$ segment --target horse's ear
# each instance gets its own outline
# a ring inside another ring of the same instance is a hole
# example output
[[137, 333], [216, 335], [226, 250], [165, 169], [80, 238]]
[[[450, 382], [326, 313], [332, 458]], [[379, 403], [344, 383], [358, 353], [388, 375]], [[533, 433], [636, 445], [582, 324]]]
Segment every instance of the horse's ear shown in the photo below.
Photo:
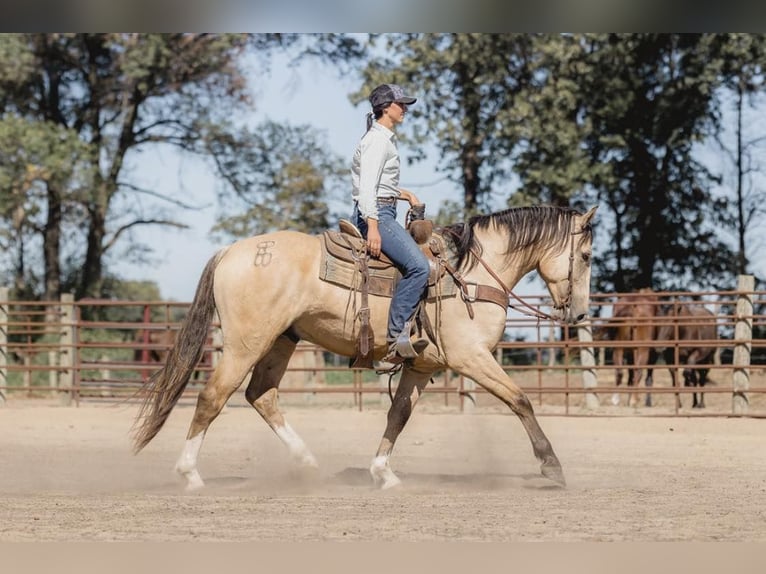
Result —
[[585, 229], [589, 226], [591, 221], [594, 216], [598, 206], [596, 205], [589, 210], [582, 216], [582, 220], [580, 224], [581, 231]]

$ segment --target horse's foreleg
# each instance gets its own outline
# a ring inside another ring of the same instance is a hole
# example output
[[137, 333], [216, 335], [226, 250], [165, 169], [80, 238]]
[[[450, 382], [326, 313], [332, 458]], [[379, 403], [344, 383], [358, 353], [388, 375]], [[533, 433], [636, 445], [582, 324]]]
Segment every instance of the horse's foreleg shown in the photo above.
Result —
[[653, 366], [656, 362], [657, 358], [657, 351], [653, 348], [649, 348], [648, 359], [646, 374], [645, 385], [647, 388], [647, 392], [645, 402], [645, 407], [652, 407], [652, 402], [651, 395], [648, 390], [653, 386]]
[[[663, 355], [666, 365], [674, 365], [676, 361], [674, 348], [669, 348], [664, 351]], [[673, 366], [668, 368], [671, 379], [671, 384], [673, 388], [677, 388], [677, 368]], [[679, 409], [682, 407], [682, 404], [679, 393], [675, 392], [675, 396], [676, 408]]]
[[254, 367], [250, 382], [246, 390], [246, 399], [262, 417], [288, 449], [291, 457], [302, 466], [312, 469], [318, 468], [318, 463], [301, 438], [286, 421], [278, 406], [278, 386], [287, 368], [289, 361], [295, 350], [297, 343], [286, 336], [280, 336], [272, 348]]
[[[624, 352], [622, 348], [615, 348], [613, 351], [613, 362], [615, 369], [615, 386], [618, 387], [621, 385], [623, 376], [623, 364]], [[611, 402], [614, 406], [618, 406], [620, 403], [619, 393], [615, 391], [612, 396]]]
[[566, 483], [561, 465], [553, 450], [552, 446], [537, 421], [532, 405], [523, 390], [517, 386], [497, 363], [489, 351], [481, 350], [470, 356], [465, 362], [451, 362], [450, 366], [462, 374], [474, 380], [488, 391], [507, 405], [517, 415], [525, 429], [531, 441], [535, 457], [541, 462], [541, 474], [563, 487]]
[[[649, 362], [649, 349], [645, 347], [640, 347], [635, 349], [634, 354], [634, 362], [635, 368], [634, 383], [636, 390], [639, 388], [644, 377], [644, 371], [646, 366]], [[651, 406], [651, 396], [647, 391], [645, 401], [645, 406]], [[637, 392], [634, 396], [634, 406], [638, 406], [640, 402], [640, 397]], [[650, 386], [649, 379], [647, 378], [645, 383], [647, 387]]]
[[175, 470], [186, 479], [186, 488], [191, 491], [200, 488], [205, 485], [197, 469], [197, 460], [207, 430], [212, 422], [218, 415], [231, 395], [242, 383], [250, 367], [247, 356], [243, 355], [237, 356], [232, 350], [228, 350], [223, 353], [220, 363], [203, 389], [199, 394], [195, 411], [184, 448], [176, 464]]
[[387, 416], [387, 425], [379, 447], [370, 467], [370, 472], [375, 484], [384, 489], [396, 486], [401, 482], [391, 468], [389, 460], [396, 441], [410, 417], [415, 406], [432, 374], [413, 371], [410, 367], [404, 366], [399, 383]]

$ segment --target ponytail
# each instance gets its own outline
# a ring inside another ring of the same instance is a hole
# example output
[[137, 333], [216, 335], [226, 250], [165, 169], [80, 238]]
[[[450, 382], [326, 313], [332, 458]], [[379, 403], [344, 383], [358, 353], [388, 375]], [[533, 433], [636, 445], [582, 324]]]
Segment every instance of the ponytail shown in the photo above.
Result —
[[372, 111], [367, 113], [366, 117], [367, 127], [367, 132], [372, 127], [373, 121], [381, 118], [385, 109], [391, 105], [391, 102], [387, 102], [374, 107]]

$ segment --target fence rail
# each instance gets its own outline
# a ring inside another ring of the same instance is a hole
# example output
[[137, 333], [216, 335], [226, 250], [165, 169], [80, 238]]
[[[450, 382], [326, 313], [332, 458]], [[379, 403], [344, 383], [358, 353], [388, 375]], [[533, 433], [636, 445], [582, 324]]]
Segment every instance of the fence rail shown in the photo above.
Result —
[[[704, 387], [710, 406], [693, 414], [711, 416], [766, 416], [766, 292], [753, 290], [752, 276], [741, 276], [737, 291], [657, 292], [658, 304], [666, 307], [680, 301], [710, 309], [718, 334], [717, 341], [670, 339], [663, 344], [675, 349], [676, 362], [655, 364], [655, 384], [651, 389], [615, 385], [614, 349], [658, 345], [654, 342], [613, 341], [604, 335], [621, 323], [611, 312], [617, 298], [630, 299], [632, 293], [592, 293], [592, 317], [589, 323], [573, 329], [530, 317], [512, 308], [509, 312], [504, 340], [497, 347], [495, 357], [514, 381], [537, 403], [540, 412], [570, 415], [597, 414], [692, 414], [672, 399], [677, 395], [688, 402], [688, 395], [701, 389], [670, 386], [669, 371], [685, 368], [678, 358], [682, 348], [702, 345], [715, 348], [714, 358], [696, 366], [709, 369], [714, 384]], [[91, 300], [74, 301], [70, 294], [55, 302], [8, 301], [8, 290], [0, 287], [0, 405], [6, 396], [59, 398], [63, 404], [79, 405], [81, 401], [129, 400], [136, 395], [152, 372], [160, 367], [189, 305], [182, 302]], [[341, 396], [360, 409], [377, 401], [386, 403], [395, 381], [382, 374], [348, 368], [348, 359], [333, 355], [314, 345], [300, 342], [280, 388], [280, 394], [302, 402], [338, 401]], [[477, 405], [497, 403], [487, 393], [462, 376], [448, 370], [437, 373], [426, 392], [458, 410], [470, 410]], [[213, 370], [221, 351], [220, 331], [214, 323], [201, 360], [185, 393], [185, 399], [196, 395]], [[657, 398], [657, 409], [614, 410], [611, 399], [615, 396], [650, 392]], [[521, 297], [528, 305], [548, 311], [551, 302], [545, 294]], [[672, 321], [667, 316], [650, 319], [657, 328]]]

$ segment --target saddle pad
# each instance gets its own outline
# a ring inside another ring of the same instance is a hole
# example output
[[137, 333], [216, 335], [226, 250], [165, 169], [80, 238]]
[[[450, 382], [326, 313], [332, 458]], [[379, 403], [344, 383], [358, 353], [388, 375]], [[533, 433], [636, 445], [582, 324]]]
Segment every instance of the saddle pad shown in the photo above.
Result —
[[[327, 231], [321, 236], [322, 252], [319, 275], [319, 279], [350, 289], [361, 289], [362, 276], [348, 247], [343, 248], [346, 243], [345, 239], [337, 237], [339, 233], [332, 231]], [[368, 259], [368, 294], [391, 298], [396, 284], [402, 275], [391, 263], [387, 263], [382, 259]], [[432, 257], [428, 257], [431, 264], [431, 272], [429, 276], [427, 300], [435, 300], [437, 296], [448, 297], [457, 295], [457, 284], [445, 273], [443, 268], [438, 269]], [[350, 236], [346, 236], [355, 249], [361, 249], [362, 241]], [[360, 251], [355, 251], [355, 255]], [[438, 272], [441, 276], [437, 277]]]
[[[334, 257], [342, 261], [354, 264], [355, 258], [361, 255], [365, 240], [342, 232], [328, 230], [323, 234], [326, 251]], [[369, 270], [376, 269], [386, 269], [393, 266], [393, 262], [382, 253], [378, 259], [371, 258], [367, 261]]]

